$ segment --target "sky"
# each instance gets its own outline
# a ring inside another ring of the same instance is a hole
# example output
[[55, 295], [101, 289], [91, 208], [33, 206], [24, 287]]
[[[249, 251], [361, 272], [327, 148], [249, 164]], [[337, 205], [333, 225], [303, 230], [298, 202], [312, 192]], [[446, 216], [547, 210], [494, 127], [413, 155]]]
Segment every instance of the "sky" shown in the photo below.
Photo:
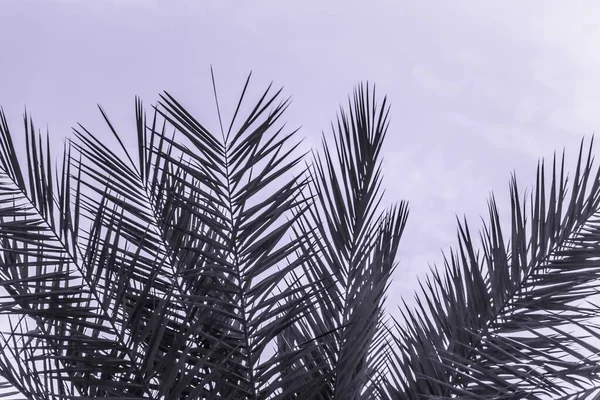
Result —
[[430, 265], [442, 265], [442, 251], [456, 244], [456, 216], [466, 216], [473, 231], [479, 228], [491, 191], [496, 195], [501, 213], [508, 214], [508, 183], [512, 170], [516, 172], [521, 189], [533, 187], [537, 160], [565, 148], [572, 162], [582, 138], [590, 138], [600, 127], [600, 27], [600, 3], [577, 1], [465, 1], [439, 2], [418, 0], [394, 1], [242, 1], [120, 0], [88, 1], [0, 0], [0, 102], [13, 129], [21, 129], [25, 106], [41, 129], [47, 126], [53, 138], [63, 138], [78, 121], [93, 131], [107, 132], [95, 104], [100, 103], [116, 126], [134, 141], [134, 95], [140, 95], [147, 105], [153, 104], [164, 89], [195, 111], [210, 126], [217, 123], [211, 89], [210, 66], [214, 68], [221, 99], [231, 112], [248, 72], [253, 71], [253, 88], [264, 89], [271, 81], [293, 99], [285, 118], [290, 127], [302, 126], [300, 133], [306, 146], [318, 146], [321, 132], [331, 133], [328, 126], [357, 83], [368, 80], [391, 102], [391, 122], [383, 155], [387, 205], [404, 199], [410, 202], [410, 214], [399, 252], [398, 265], [385, 306], [392, 312], [402, 297], [412, 298], [419, 277], [424, 278]]

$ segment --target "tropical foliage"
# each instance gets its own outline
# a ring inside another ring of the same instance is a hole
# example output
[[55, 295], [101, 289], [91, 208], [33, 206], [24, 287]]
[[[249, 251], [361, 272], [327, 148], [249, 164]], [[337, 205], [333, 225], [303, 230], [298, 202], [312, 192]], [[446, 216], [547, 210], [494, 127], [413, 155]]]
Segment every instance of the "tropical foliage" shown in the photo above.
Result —
[[[600, 327], [594, 322], [600, 311], [594, 301], [600, 281], [600, 171], [593, 169], [591, 151], [582, 147], [572, 183], [567, 177], [563, 161], [554, 161], [548, 178], [543, 161], [538, 168], [536, 188], [525, 198], [511, 179], [511, 223], [503, 228], [494, 198], [489, 203], [489, 218], [475, 243], [466, 222], [459, 222], [459, 245], [423, 283], [415, 306], [401, 306], [402, 320], [386, 315], [383, 306], [408, 213], [407, 202], [383, 207], [381, 152], [389, 122], [387, 101], [378, 99], [373, 86], [359, 85], [318, 151], [300, 155], [296, 131], [288, 131], [280, 120], [289, 103], [269, 88], [248, 107], [249, 76], [229, 120], [225, 122], [217, 99], [217, 131], [203, 126], [204, 110], [194, 115], [167, 92], [149, 115], [138, 98], [135, 105], [137, 149], [125, 146], [130, 133], [119, 133], [101, 108], [107, 129], [94, 134], [79, 124], [56, 162], [49, 137], [37, 133], [29, 114], [24, 117], [25, 136], [13, 133], [0, 112], [0, 284], [3, 288], [0, 309], [8, 324], [0, 338], [0, 373], [7, 389], [13, 388], [29, 399], [121, 398], [178, 399], [600, 399]], [[24, 137], [25, 151], [15, 146]]]

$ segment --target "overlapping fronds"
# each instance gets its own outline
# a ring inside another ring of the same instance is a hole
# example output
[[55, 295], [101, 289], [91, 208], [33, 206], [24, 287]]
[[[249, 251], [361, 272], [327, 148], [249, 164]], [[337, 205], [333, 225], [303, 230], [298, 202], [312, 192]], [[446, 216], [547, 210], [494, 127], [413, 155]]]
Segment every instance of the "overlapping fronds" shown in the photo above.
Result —
[[406, 202], [383, 208], [381, 153], [389, 122], [386, 98], [378, 104], [374, 88], [360, 84], [332, 127], [332, 139], [323, 137], [323, 148], [307, 161], [298, 151], [297, 135], [278, 122], [289, 104], [269, 87], [254, 104], [247, 104], [250, 76], [226, 124], [212, 77], [219, 129], [212, 131], [199, 122], [207, 111], [192, 112], [166, 92], [148, 116], [139, 99], [135, 103], [137, 149], [125, 147], [127, 133], [119, 132], [101, 107], [107, 128], [96, 134], [79, 125], [56, 162], [49, 137], [37, 133], [29, 116], [25, 115], [25, 152], [21, 153], [2, 111], [0, 117], [0, 313], [9, 325], [0, 334], [0, 397], [13, 388], [29, 399], [67, 399], [109, 397], [124, 399], [357, 399], [536, 399], [587, 400], [600, 398], [600, 335], [598, 293], [600, 278], [600, 170], [592, 168], [591, 143], [586, 155], [581, 147], [573, 182], [567, 180], [563, 157], [547, 178], [543, 161], [538, 167], [536, 188], [525, 202], [513, 177], [510, 184], [511, 208], [509, 233], [503, 225], [493, 196], [489, 203], [489, 218], [475, 242], [465, 221], [458, 224], [459, 247], [423, 283], [415, 307], [401, 307], [403, 320], [390, 322], [382, 308], [408, 213]]
[[560, 166], [553, 162], [549, 191], [543, 160], [538, 167], [536, 188], [531, 194], [529, 207], [520, 197], [515, 177], [510, 182], [511, 212], [510, 232], [506, 233], [501, 227], [499, 213], [493, 196], [489, 203], [489, 219], [480, 234], [482, 247], [480, 253], [466, 223], [459, 223], [459, 247], [446, 258], [444, 271], [433, 271], [424, 284], [415, 308], [403, 308], [404, 321], [397, 322], [395, 338], [399, 352], [389, 354], [395, 383], [390, 391], [395, 396], [410, 399], [436, 398], [497, 399], [593, 399], [600, 383], [600, 331], [597, 295], [600, 284], [600, 172], [592, 168], [591, 143], [586, 159], [582, 143], [574, 178], [569, 186], [564, 166], [564, 153]]
[[[140, 101], [136, 102], [138, 153], [129, 151], [102, 109], [108, 129], [102, 134], [94, 134], [80, 125], [67, 145], [60, 168], [53, 168], [48, 144], [35, 134], [32, 124], [26, 120], [27, 164], [20, 159], [3, 114], [0, 135], [0, 283], [8, 294], [0, 309], [18, 323], [12, 327], [0, 352], [2, 375], [29, 398], [203, 398], [242, 399], [289, 398], [292, 378], [279, 373], [278, 366], [299, 353], [295, 350], [269, 356], [269, 346], [280, 332], [305, 315], [318, 292], [312, 288], [280, 285], [307, 261], [314, 243], [309, 235], [287, 235], [311, 203], [300, 195], [309, 178], [306, 174], [290, 178], [292, 169], [302, 158], [296, 154], [295, 134], [276, 126], [288, 103], [268, 89], [244, 118], [240, 118], [249, 82], [249, 76], [228, 128], [213, 134], [167, 92], [148, 122]], [[108, 145], [112, 139], [119, 147]]]

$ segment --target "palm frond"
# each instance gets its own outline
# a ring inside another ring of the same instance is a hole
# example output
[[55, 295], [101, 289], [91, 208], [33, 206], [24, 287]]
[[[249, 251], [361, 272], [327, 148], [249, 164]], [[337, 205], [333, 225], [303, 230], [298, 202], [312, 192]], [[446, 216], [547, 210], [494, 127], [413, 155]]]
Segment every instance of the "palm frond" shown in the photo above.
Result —
[[377, 105], [374, 90], [371, 96], [368, 85], [359, 87], [355, 92], [347, 113], [342, 109], [334, 131], [334, 150], [330, 150], [327, 141], [323, 138], [323, 156], [316, 155], [313, 167], [314, 182], [309, 188], [309, 196], [315, 199], [315, 206], [309, 209], [296, 230], [298, 236], [308, 235], [314, 237], [315, 248], [310, 249], [314, 254], [305, 265], [304, 279], [320, 289], [316, 307], [309, 315], [280, 335], [279, 342], [282, 349], [301, 347], [313, 337], [319, 338], [317, 347], [312, 349], [308, 356], [301, 357], [284, 372], [292, 376], [307, 376], [303, 379], [297, 378], [297, 385], [306, 385], [318, 376], [318, 386], [310, 387], [315, 399], [351, 399], [366, 395], [372, 366], [378, 363], [378, 357], [369, 358], [369, 352], [380, 323], [382, 300], [394, 267], [394, 260], [407, 215], [406, 202], [383, 212], [377, 210], [382, 197], [380, 153], [388, 124], [388, 111], [385, 98], [381, 106]]
[[[248, 77], [228, 131], [222, 132], [221, 139], [211, 134], [169, 94], [162, 96], [160, 113], [186, 141], [187, 146], [163, 136], [159, 139], [175, 149], [179, 154], [162, 154], [165, 163], [172, 165], [190, 177], [177, 177], [177, 182], [193, 199], [208, 199], [199, 210], [190, 210], [217, 238], [208, 243], [206, 235], [194, 237], [194, 242], [208, 244], [202, 255], [210, 255], [206, 262], [184, 271], [193, 294], [188, 300], [198, 299], [207, 302], [202, 311], [209, 310], [222, 325], [217, 336], [205, 330], [194, 332], [209, 348], [209, 358], [204, 361], [205, 375], [194, 373], [198, 387], [212, 386], [210, 396], [224, 398], [267, 398], [280, 392], [279, 385], [271, 381], [274, 367], [285, 358], [286, 354], [263, 361], [259, 360], [276, 334], [303, 312], [307, 298], [289, 301], [295, 289], [289, 288], [274, 297], [273, 290], [302, 262], [306, 255], [294, 256], [308, 238], [299, 237], [289, 242], [282, 240], [299, 216], [285, 220], [291, 210], [306, 209], [306, 202], [297, 195], [306, 183], [306, 178], [288, 179], [284, 177], [300, 160], [291, 156], [297, 145], [288, 146], [293, 133], [284, 134], [282, 129], [272, 129], [287, 106], [287, 101], [277, 103], [280, 90], [273, 95], [268, 88], [238, 129], [233, 131], [249, 82]], [[201, 282], [201, 277], [219, 278], [219, 285], [213, 288]], [[184, 209], [199, 202], [181, 201], [177, 204]], [[185, 247], [187, 258], [196, 251], [196, 246]], [[187, 230], [186, 235], [195, 235]]]
[[511, 181], [511, 225], [509, 234], [503, 232], [497, 207], [493, 196], [489, 204], [489, 221], [480, 233], [482, 252], [478, 251], [466, 222], [459, 223], [459, 246], [445, 261], [444, 272], [434, 271], [426, 281], [415, 308], [403, 307], [404, 323], [396, 323], [397, 331], [395, 336], [398, 352], [392, 353], [390, 365], [396, 380], [389, 392], [407, 399], [438, 398], [502, 399], [507, 398], [574, 398], [599, 386], [600, 327], [594, 319], [600, 310], [592, 301], [598, 292], [600, 271], [598, 260], [600, 256], [598, 217], [600, 209], [600, 172], [592, 169], [591, 143], [585, 160], [582, 143], [569, 197], [563, 157], [560, 166], [553, 162], [550, 190], [547, 190], [544, 161], [538, 167], [536, 187], [530, 198], [529, 221], [527, 217], [527, 205], [520, 198], [515, 176]]
[[[48, 138], [44, 143], [41, 135], [36, 135], [31, 119], [25, 116], [25, 131], [27, 154], [27, 167], [22, 167], [3, 113], [0, 129], [0, 173], [2, 177], [0, 223], [0, 281], [7, 294], [1, 305], [2, 314], [19, 317], [16, 325], [12, 326], [5, 341], [12, 344], [11, 350], [3, 347], [0, 353], [5, 367], [3, 375], [13, 381], [26, 370], [32, 372], [27, 380], [21, 381], [21, 392], [35, 398], [46, 398], [51, 387], [58, 397], [76, 396], [83, 387], [91, 387], [92, 393], [109, 393], [118, 396], [123, 388], [138, 387], [140, 382], [125, 381], [120, 387], [102, 381], [86, 381], [89, 370], [133, 369], [133, 352], [126, 345], [117, 331], [113, 341], [98, 337], [100, 333], [115, 332], [115, 316], [100, 301], [102, 294], [92, 282], [83, 258], [74, 222], [79, 216], [79, 197], [73, 199], [70, 175], [70, 146], [66, 147], [61, 168], [52, 169]], [[80, 362], [83, 356], [93, 361], [88, 369]]]

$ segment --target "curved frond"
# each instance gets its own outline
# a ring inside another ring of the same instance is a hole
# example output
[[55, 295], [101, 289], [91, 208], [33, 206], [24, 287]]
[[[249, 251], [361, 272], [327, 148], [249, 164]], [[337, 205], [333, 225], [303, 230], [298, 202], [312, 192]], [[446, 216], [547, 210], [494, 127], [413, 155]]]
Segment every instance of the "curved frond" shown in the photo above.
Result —
[[296, 232], [299, 236], [308, 235], [314, 237], [315, 246], [312, 250], [314, 255], [305, 266], [305, 280], [319, 288], [318, 304], [306, 319], [302, 319], [279, 337], [281, 349], [303, 347], [313, 337], [319, 338], [308, 356], [298, 359], [285, 373], [294, 376], [306, 375], [305, 379], [298, 379], [296, 385], [306, 385], [317, 377], [318, 386], [311, 385], [312, 399], [348, 399], [366, 396], [373, 368], [380, 360], [368, 356], [380, 324], [382, 301], [393, 269], [397, 248], [407, 217], [406, 202], [383, 212], [378, 210], [381, 199], [381, 165], [380, 154], [388, 124], [386, 100], [379, 107], [374, 91], [370, 94], [369, 87], [360, 86], [355, 92], [347, 114], [342, 108], [334, 132], [334, 147], [323, 138], [323, 155], [315, 157], [313, 169], [314, 183], [310, 187], [309, 195], [315, 199], [315, 206], [309, 209]]
[[403, 308], [404, 323], [397, 323], [396, 343], [399, 350], [390, 363], [397, 380], [391, 392], [408, 399], [435, 398], [510, 399], [517, 398], [586, 398], [599, 384], [600, 327], [596, 320], [599, 310], [594, 300], [600, 284], [599, 248], [600, 172], [592, 168], [591, 144], [585, 159], [582, 144], [574, 179], [569, 188], [564, 169], [564, 155], [559, 168], [553, 161], [551, 181], [548, 191], [543, 160], [538, 168], [536, 188], [531, 195], [529, 208], [520, 198], [515, 176], [511, 181], [511, 223], [509, 232], [502, 231], [498, 209], [493, 197], [489, 204], [489, 221], [480, 233], [482, 252], [477, 251], [475, 242], [466, 223], [459, 223], [459, 246], [445, 261], [444, 272], [434, 271], [424, 284], [416, 308]]
[[[42, 141], [42, 136], [36, 134], [31, 120], [25, 116], [26, 155], [27, 165], [23, 166], [13, 144], [12, 137], [2, 113], [0, 132], [0, 174], [2, 181], [0, 192], [0, 283], [7, 294], [0, 305], [1, 313], [11, 317], [10, 322], [14, 322], [13, 316], [20, 316], [4, 338], [11, 348], [3, 347], [0, 353], [4, 365], [3, 374], [10, 381], [15, 382], [17, 376], [23, 376], [22, 371], [33, 371], [26, 380], [21, 380], [18, 384], [22, 392], [34, 398], [46, 398], [50, 389], [58, 397], [75, 397], [84, 389], [91, 395], [100, 393], [118, 396], [132, 388], [144, 387], [144, 382], [125, 380], [119, 385], [100, 380], [90, 380], [85, 376], [91, 371], [101, 372], [109, 369], [135, 371], [135, 351], [128, 347], [121, 332], [116, 327], [116, 314], [102, 302], [103, 293], [94, 283], [79, 243], [79, 232], [76, 228], [81, 203], [71, 184], [71, 146], [66, 147], [61, 167], [52, 168], [49, 140]], [[88, 369], [82, 363], [81, 355], [87, 356]], [[113, 335], [110, 339], [99, 337], [100, 333]], [[115, 272], [115, 278], [123, 277], [123, 272]]]

